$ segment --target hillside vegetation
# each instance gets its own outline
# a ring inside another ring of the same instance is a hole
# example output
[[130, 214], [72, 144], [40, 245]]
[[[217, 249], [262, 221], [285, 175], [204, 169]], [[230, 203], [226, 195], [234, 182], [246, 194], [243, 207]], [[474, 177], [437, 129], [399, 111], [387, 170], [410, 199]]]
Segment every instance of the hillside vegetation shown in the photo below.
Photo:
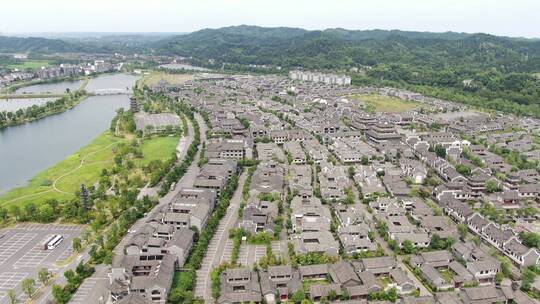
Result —
[[215, 59], [215, 67], [220, 67], [223, 62], [243, 65], [250, 64], [278, 65], [286, 69], [298, 68], [347, 71], [352, 67], [359, 67], [364, 73], [351, 73], [356, 84], [390, 85], [415, 90], [425, 94], [478, 106], [522, 114], [534, 114], [540, 117], [540, 82], [536, 76], [540, 69], [540, 40], [500, 37], [484, 34], [434, 33], [391, 31], [351, 31], [340, 29], [331, 29], [323, 31], [311, 31], [289, 28], [266, 28], [246, 26], [217, 29], [208, 29], [168, 39], [157, 44], [159, 52], [172, 55], [191, 56], [206, 66], [209, 58]]
[[[296, 68], [312, 69], [345, 72], [351, 75], [355, 84], [399, 87], [412, 90], [428, 95], [476, 106], [520, 114], [529, 114], [540, 117], [540, 49], [540, 40], [504, 37], [482, 34], [413, 32], [376, 30], [358, 31], [339, 29], [329, 29], [322, 31], [311, 31], [295, 28], [266, 28], [246, 25], [216, 29], [206, 29], [188, 34], [142, 40], [136, 44], [115, 37], [117, 43], [93, 41], [73, 40], [65, 41], [56, 39], [0, 37], [0, 52], [20, 51], [39, 52], [110, 52], [120, 50], [124, 53], [148, 53], [192, 57], [194, 63], [208, 67], [221, 68], [223, 63], [232, 64], [228, 67], [244, 71], [252, 69], [251, 64], [281, 66], [283, 72]], [[359, 68], [360, 72], [349, 72], [352, 67]]]

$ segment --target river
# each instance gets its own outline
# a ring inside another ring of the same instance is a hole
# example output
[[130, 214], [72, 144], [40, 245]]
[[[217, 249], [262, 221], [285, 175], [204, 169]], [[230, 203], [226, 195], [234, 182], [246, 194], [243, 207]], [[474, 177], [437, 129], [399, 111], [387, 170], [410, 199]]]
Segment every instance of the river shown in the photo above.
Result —
[[[0, 131], [0, 193], [16, 187], [25, 185], [28, 180], [43, 170], [55, 164], [87, 144], [94, 138], [109, 128], [111, 120], [114, 116], [117, 109], [121, 107], [129, 108], [129, 95], [110, 95], [106, 96], [90, 96], [74, 108], [59, 114], [51, 116], [32, 122], [17, 126], [8, 127]], [[93, 85], [92, 89], [97, 90], [115, 89], [127, 86], [131, 87], [135, 84], [136, 78], [130, 75], [119, 74], [111, 79], [111, 75], [100, 76], [91, 80], [96, 80], [99, 85]], [[100, 77], [106, 77], [107, 81], [102, 81]]]
[[9, 112], [14, 112], [18, 110], [30, 107], [36, 105], [38, 106], [46, 104], [47, 102], [56, 100], [56, 98], [19, 98], [15, 99], [0, 99], [0, 112], [6, 111]]
[[67, 89], [74, 91], [78, 90], [81, 86], [82, 82], [80, 79], [76, 81], [66, 81], [55, 83], [49, 83], [39, 84], [23, 87], [16, 90], [14, 94], [41, 94], [48, 93], [57, 94], [61, 94], [65, 93]]

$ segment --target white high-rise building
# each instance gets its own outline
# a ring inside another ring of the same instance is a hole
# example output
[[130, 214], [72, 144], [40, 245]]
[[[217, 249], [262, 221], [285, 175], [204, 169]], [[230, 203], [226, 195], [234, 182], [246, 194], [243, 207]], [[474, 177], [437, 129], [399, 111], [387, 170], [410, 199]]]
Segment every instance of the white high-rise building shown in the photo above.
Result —
[[297, 80], [313, 82], [322, 82], [328, 84], [343, 85], [341, 86], [351, 85], [351, 77], [344, 75], [328, 74], [316, 73], [318, 72], [300, 71], [297, 70], [289, 72], [289, 78], [293, 80]]

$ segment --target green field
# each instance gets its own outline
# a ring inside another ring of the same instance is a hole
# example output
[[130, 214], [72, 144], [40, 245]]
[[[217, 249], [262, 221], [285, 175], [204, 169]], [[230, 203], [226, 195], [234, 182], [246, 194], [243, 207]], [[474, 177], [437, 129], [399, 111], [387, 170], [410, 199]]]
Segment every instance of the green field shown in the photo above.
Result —
[[49, 66], [49, 62], [44, 60], [28, 60], [20, 63], [7, 65], [8, 70], [9, 69], [15, 69], [24, 70], [29, 69], [33, 70], [38, 69], [44, 66], [44, 67], [48, 67]]
[[[27, 186], [14, 189], [1, 196], [0, 197], [0, 205], [7, 206], [14, 204], [23, 205], [30, 202], [38, 204], [48, 199], [56, 199], [60, 200], [72, 198], [74, 192], [78, 190], [81, 184], [92, 185], [98, 181], [101, 173], [104, 168], [111, 168], [114, 158], [113, 147], [126, 140], [112, 135], [107, 131], [95, 139], [89, 144], [52, 167], [43, 171], [29, 181]], [[155, 137], [157, 138], [147, 139], [142, 143], [143, 157], [138, 165], [144, 165], [153, 160], [159, 159], [165, 161], [174, 153], [179, 137]]]
[[150, 140], [146, 140], [142, 146], [142, 150], [144, 156], [140, 163], [144, 166], [148, 164], [151, 160], [160, 160], [165, 161], [170, 158], [172, 154], [176, 151], [176, 147], [179, 140], [179, 136], [168, 136], [166, 137], [157, 137]]
[[193, 80], [193, 75], [189, 74], [172, 74], [161, 72], [151, 72], [150, 74], [144, 75], [137, 83], [137, 87], [141, 88], [145, 85], [150, 87], [158, 83], [163, 80], [171, 84], [181, 84], [189, 80]]
[[367, 95], [352, 95], [351, 98], [361, 101], [365, 103], [365, 110], [369, 112], [392, 112], [396, 113], [405, 112], [413, 110], [418, 109], [420, 105], [418, 103], [397, 98], [372, 94]]

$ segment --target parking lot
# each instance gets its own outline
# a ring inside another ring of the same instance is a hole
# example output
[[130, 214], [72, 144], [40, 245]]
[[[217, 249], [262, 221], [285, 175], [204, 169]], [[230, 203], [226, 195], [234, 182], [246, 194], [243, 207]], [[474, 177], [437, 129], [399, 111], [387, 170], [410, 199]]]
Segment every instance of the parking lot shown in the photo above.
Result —
[[[83, 282], [69, 302], [71, 304], [82, 304], [91, 302], [95, 302], [100, 299], [97, 295], [96, 290], [101, 290], [106, 288], [106, 278], [88, 278]], [[97, 288], [98, 284], [101, 287]]]
[[[41, 268], [45, 268], [54, 273], [59, 272], [61, 267], [57, 263], [67, 260], [73, 251], [71, 247], [72, 239], [80, 235], [81, 226], [65, 225], [41, 224], [22, 224], [12, 228], [0, 230], [0, 303], [8, 303], [7, 294], [7, 290], [14, 289], [17, 295], [21, 297], [20, 285], [21, 281], [28, 277], [36, 279], [36, 287], [38, 287], [37, 273]], [[47, 250], [43, 249], [43, 245], [48, 239], [57, 234], [63, 235], [64, 239], [55, 249]]]

